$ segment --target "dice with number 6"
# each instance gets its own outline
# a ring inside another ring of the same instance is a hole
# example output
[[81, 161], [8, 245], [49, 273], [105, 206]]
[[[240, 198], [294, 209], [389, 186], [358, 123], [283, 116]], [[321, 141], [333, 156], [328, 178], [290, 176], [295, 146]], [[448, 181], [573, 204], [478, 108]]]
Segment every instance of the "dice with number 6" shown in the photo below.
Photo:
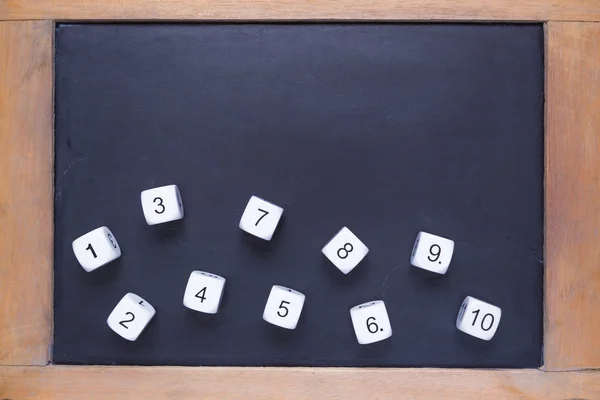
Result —
[[122, 337], [130, 341], [135, 341], [144, 330], [155, 315], [155, 310], [153, 306], [141, 297], [133, 293], [127, 293], [119, 302], [107, 319], [107, 323], [113, 331]]
[[193, 310], [209, 314], [217, 314], [223, 294], [226, 280], [223, 277], [206, 272], [200, 271], [193, 271], [190, 275], [185, 291], [183, 301], [184, 306]]
[[424, 232], [420, 232], [417, 237], [414, 244], [410, 262], [414, 266], [440, 274], [445, 274], [450, 264], [454, 249], [454, 243], [452, 240]]
[[154, 225], [182, 219], [184, 216], [184, 211], [180, 192], [177, 185], [170, 185], [141, 191], [141, 202], [144, 216], [148, 225]]
[[354, 307], [350, 310], [351, 318], [355, 333], [359, 344], [368, 344], [384, 340], [392, 336], [392, 330], [386, 307], [384, 302], [380, 300], [376, 300], [358, 305]]
[[463, 332], [483, 340], [490, 341], [495, 334], [499, 325], [501, 317], [501, 308], [469, 296], [467, 296], [460, 307], [456, 323], [457, 328]]
[[343, 227], [322, 249], [322, 252], [342, 273], [347, 274], [357, 266], [367, 254], [369, 250], [358, 237], [351, 232], [347, 227]]
[[89, 272], [107, 264], [121, 256], [121, 249], [113, 233], [105, 225], [92, 231], [78, 238], [72, 242], [72, 247], [77, 260], [84, 269]]
[[291, 330], [296, 328], [298, 322], [302, 311], [306, 296], [302, 293], [292, 289], [278, 285], [274, 285], [271, 290], [263, 314], [263, 320], [277, 326]]
[[273, 235], [283, 213], [283, 208], [260, 198], [256, 196], [252, 196], [249, 201], [244, 211], [239, 224], [239, 228], [250, 234], [265, 240], [270, 241]]

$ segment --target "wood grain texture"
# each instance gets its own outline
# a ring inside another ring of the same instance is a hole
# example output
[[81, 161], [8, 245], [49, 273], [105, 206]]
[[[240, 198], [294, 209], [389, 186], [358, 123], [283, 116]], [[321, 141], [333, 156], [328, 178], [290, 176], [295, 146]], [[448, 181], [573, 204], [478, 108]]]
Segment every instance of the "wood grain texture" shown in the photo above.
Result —
[[546, 31], [546, 204], [546, 276], [545, 369], [558, 370], [600, 367], [600, 77], [600, 24], [580, 23], [548, 23]]
[[567, 399], [596, 400], [600, 398], [600, 373], [585, 372], [575, 373], [547, 373], [535, 370], [514, 370], [496, 371], [420, 369], [355, 369], [337, 368], [321, 369], [299, 368], [213, 368], [157, 367], [50, 367], [0, 367], [0, 398], [9, 399], [79, 400], [83, 397], [88, 400], [101, 399], [247, 399], [273, 400], [328, 399], [342, 400], [363, 399], [417, 399], [440, 400], [457, 399], [468, 400], [483, 399], [506, 400], [563, 400]]
[[494, 20], [515, 21], [545, 21], [549, 20], [600, 21], [600, 0], [490, 0], [486, 1], [474, 0], [449, 1], [445, 0], [410, 0], [406, 1], [384, 0], [177, 0], [135, 0], [131, 1], [113, 0], [98, 1], [94, 0], [48, 0], [41, 2], [37, 0], [0, 0], [0, 19], [16, 19], [97, 20], [111, 19], [144, 20], [303, 20], [311, 19], [324, 20], [429, 20], [490, 21]]
[[53, 25], [50, 21], [0, 22], [0, 364], [19, 365], [44, 365], [48, 362], [52, 322], [52, 259], [53, 213], [52, 189], [53, 161], [52, 61]]

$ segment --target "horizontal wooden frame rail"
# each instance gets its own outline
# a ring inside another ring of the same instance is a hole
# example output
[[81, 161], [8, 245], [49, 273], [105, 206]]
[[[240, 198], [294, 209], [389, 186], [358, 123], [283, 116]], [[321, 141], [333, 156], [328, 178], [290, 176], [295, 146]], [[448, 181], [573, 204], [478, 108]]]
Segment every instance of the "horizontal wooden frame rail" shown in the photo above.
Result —
[[228, 20], [236, 21], [253, 20], [362, 20], [396, 21], [415, 20], [440, 21], [444, 20], [467, 21], [600, 21], [600, 0], [407, 0], [403, 1], [393, 0], [224, 0], [69, 0], [0, 0], [0, 20], [29, 20], [34, 19], [67, 20]]
[[555, 373], [532, 370], [518, 370], [412, 369], [297, 368], [189, 367], [139, 367], [54, 366], [50, 367], [0, 367], [0, 399], [82, 400], [109, 399], [224, 399], [348, 400], [371, 399], [410, 400], [420, 399], [435, 400], [471, 400], [482, 399], [505, 400], [600, 400], [600, 372], [567, 372]]
[[582, 371], [600, 366], [600, 270], [598, 266], [600, 229], [600, 23], [550, 21], [546, 26], [546, 217], [545, 370], [581, 370], [576, 372], [552, 372], [532, 370], [402, 369], [333, 368], [254, 368], [46, 366], [50, 359], [52, 320], [53, 166], [52, 45], [55, 19], [182, 20], [309, 20], [468, 20], [531, 21], [554, 19], [597, 21], [600, 16], [600, 1], [493, 1], [487, 3], [431, 1], [417, 3], [367, 2], [325, 2], [243, 1], [223, 3], [185, 0], [174, 2], [144, 0], [127, 3], [115, 0], [61, 2], [56, 0], [40, 3], [30, 0], [0, 1], [0, 19], [44, 19], [48, 20], [0, 22], [0, 365], [0, 399], [182, 398], [339, 399], [378, 398], [409, 399], [524, 399], [531, 400], [600, 399], [600, 371]]

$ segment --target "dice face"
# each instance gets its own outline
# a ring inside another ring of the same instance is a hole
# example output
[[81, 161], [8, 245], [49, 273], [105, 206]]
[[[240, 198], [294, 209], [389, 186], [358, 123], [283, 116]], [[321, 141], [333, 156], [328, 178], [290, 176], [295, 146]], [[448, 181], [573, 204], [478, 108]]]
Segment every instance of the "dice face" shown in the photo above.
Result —
[[195, 311], [211, 314], [217, 314], [224, 290], [226, 280], [223, 277], [201, 271], [193, 271], [190, 276], [185, 291], [183, 301], [184, 306]]
[[295, 290], [283, 286], [273, 285], [263, 313], [263, 319], [271, 324], [288, 329], [295, 329], [299, 320], [305, 300], [305, 295]]
[[413, 248], [410, 263], [414, 266], [440, 274], [445, 274], [448, 269], [452, 258], [455, 243], [451, 240], [424, 232], [419, 232]]
[[392, 336], [392, 329], [385, 305], [384, 301], [378, 300], [361, 304], [353, 307], [350, 311], [353, 326], [359, 344], [368, 344], [384, 340]]
[[255, 196], [252, 196], [249, 201], [240, 220], [239, 228], [255, 236], [268, 241], [271, 240], [276, 228], [283, 213], [283, 208]]
[[347, 227], [344, 227], [323, 247], [322, 252], [339, 270], [345, 274], [347, 274], [357, 266], [367, 254], [369, 250]]
[[132, 293], [127, 293], [120, 301], [110, 314], [107, 320], [108, 326], [115, 332], [122, 337], [130, 341], [135, 341], [144, 330], [155, 314], [155, 310], [149, 303], [139, 296]]
[[105, 225], [92, 231], [80, 237], [73, 241], [72, 246], [75, 256], [82, 267], [89, 272], [107, 264], [121, 256], [121, 249], [113, 233]]
[[181, 196], [177, 185], [170, 185], [146, 190], [141, 193], [141, 200], [144, 216], [148, 225], [154, 225], [182, 219], [184, 216], [184, 211]]
[[463, 302], [459, 311], [456, 323], [457, 328], [463, 332], [480, 339], [488, 341], [492, 339], [499, 325], [501, 317], [501, 308], [469, 296], [468, 295]]

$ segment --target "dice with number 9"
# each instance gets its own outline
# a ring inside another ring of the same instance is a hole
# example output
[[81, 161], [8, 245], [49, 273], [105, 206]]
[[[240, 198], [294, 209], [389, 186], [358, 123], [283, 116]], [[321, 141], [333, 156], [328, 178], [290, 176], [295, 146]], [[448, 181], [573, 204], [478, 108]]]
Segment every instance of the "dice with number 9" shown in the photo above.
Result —
[[416, 238], [411, 256], [410, 262], [413, 266], [427, 270], [439, 274], [445, 274], [450, 264], [454, 249], [454, 243], [452, 240], [424, 232], [420, 232]]
[[256, 196], [252, 196], [249, 201], [244, 211], [239, 224], [239, 228], [248, 233], [262, 239], [269, 241], [271, 240], [276, 228], [283, 213], [283, 208], [260, 198]]
[[78, 238], [72, 242], [72, 247], [75, 255], [78, 261], [85, 271], [89, 272], [107, 264], [121, 256], [121, 249], [113, 233], [106, 226], [102, 226]]

